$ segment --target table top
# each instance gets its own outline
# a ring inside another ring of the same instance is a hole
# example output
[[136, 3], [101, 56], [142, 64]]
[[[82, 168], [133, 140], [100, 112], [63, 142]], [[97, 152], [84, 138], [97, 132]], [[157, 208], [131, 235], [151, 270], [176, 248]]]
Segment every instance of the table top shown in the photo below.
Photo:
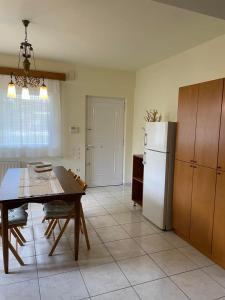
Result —
[[16, 168], [8, 169], [3, 179], [2, 183], [0, 187], [0, 203], [7, 202], [7, 204], [18, 204], [23, 205], [21, 204], [31, 202], [42, 203], [58, 199], [61, 200], [66, 200], [71, 201], [81, 197], [83, 195], [85, 195], [85, 193], [79, 185], [74, 179], [72, 175], [62, 166], [57, 166], [52, 168], [61, 185], [65, 193], [59, 194], [34, 196], [23, 198], [19, 198], [19, 188], [20, 176], [21, 168]]

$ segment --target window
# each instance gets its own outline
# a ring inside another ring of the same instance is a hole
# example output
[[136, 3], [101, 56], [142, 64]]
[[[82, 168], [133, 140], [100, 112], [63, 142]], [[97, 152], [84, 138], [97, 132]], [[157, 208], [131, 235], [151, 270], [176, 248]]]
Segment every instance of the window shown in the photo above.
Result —
[[61, 155], [60, 146], [61, 143], [60, 138], [61, 134], [60, 117], [60, 95], [59, 82], [51, 80], [46, 81], [48, 88], [49, 100], [39, 100], [39, 89], [29, 89], [30, 93], [30, 100], [25, 100], [21, 99], [21, 94], [19, 89], [17, 89], [17, 99], [8, 99], [6, 89], [7, 91], [8, 76], [0, 76], [0, 158], [30, 157], [57, 156]]

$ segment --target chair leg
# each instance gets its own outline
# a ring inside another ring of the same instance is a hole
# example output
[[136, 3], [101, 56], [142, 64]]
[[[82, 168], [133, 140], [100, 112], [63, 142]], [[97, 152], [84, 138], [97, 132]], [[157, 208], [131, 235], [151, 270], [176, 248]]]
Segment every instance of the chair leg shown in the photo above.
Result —
[[45, 237], [50, 238], [51, 235], [53, 231], [57, 224], [57, 220], [55, 218], [54, 220], [51, 227], [48, 232], [47, 236]]
[[49, 254], [49, 256], [53, 256], [51, 255], [53, 254], [56, 247], [58, 243], [66, 228], [71, 218], [71, 216], [67, 218], [62, 228], [62, 229], [59, 234], [55, 241], [51, 250]]
[[23, 243], [24, 243], [28, 242], [26, 240], [19, 229], [16, 227], [13, 229], [15, 230], [17, 234], [20, 238]]
[[17, 261], [18, 261], [21, 266], [24, 266], [25, 265], [23, 261], [15, 249], [11, 243], [12, 242], [8, 242], [8, 244], [9, 248], [15, 257]]
[[47, 235], [54, 221], [54, 219], [51, 219], [48, 225], [46, 231], [45, 229], [44, 235]]
[[86, 224], [83, 211], [82, 204], [81, 206], [81, 217], [82, 225], [84, 233], [87, 246], [88, 250], [90, 249], [90, 244], [88, 236]]
[[24, 245], [22, 240], [20, 238], [17, 233], [14, 229], [15, 228], [11, 228], [10, 230], [12, 234], [15, 238], [17, 242], [18, 242], [20, 246], [23, 246]]
[[[21, 266], [24, 266], [25, 265], [23, 261], [13, 246], [9, 240], [8, 242], [8, 247], [12, 253], [15, 257], [17, 261], [18, 261]], [[0, 229], [0, 236], [2, 236], [2, 233]]]

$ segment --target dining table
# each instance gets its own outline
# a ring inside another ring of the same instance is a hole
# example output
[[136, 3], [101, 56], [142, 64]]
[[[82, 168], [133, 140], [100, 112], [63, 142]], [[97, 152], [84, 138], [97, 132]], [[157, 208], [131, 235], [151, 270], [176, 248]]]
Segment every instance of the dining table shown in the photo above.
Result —
[[[79, 185], [74, 179], [73, 175], [69, 172], [62, 166], [55, 166], [52, 170], [55, 178], [61, 187], [61, 192], [48, 194], [46, 191], [42, 194], [40, 191], [36, 194], [32, 194], [26, 193], [21, 195], [21, 175], [25, 169], [21, 168], [14, 168], [8, 169], [2, 181], [0, 188], [0, 196], [1, 218], [1, 225], [2, 245], [3, 259], [4, 271], [7, 275], [9, 272], [9, 251], [8, 244], [9, 240], [8, 229], [8, 210], [21, 206], [28, 203], [38, 203], [43, 204], [55, 200], [62, 200], [70, 203], [74, 203], [74, 219], [75, 217], [74, 226], [74, 258], [77, 262], [78, 258], [79, 246], [80, 222], [80, 217], [81, 197], [86, 194]], [[27, 171], [26, 174], [30, 174]]]

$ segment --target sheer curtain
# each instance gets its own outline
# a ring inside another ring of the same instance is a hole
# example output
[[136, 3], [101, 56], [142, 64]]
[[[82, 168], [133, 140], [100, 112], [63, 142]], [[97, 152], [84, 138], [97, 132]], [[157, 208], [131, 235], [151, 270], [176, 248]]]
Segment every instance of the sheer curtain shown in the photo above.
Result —
[[46, 80], [46, 84], [48, 88], [48, 100], [39, 100], [39, 88], [29, 89], [30, 93], [30, 100], [25, 100], [21, 99], [21, 89], [17, 88], [17, 99], [7, 99], [7, 87], [9, 80], [9, 76], [0, 75], [0, 158], [28, 158], [54, 156], [59, 156], [61, 153], [61, 121], [60, 98], [60, 89], [58, 81], [50, 80]]

